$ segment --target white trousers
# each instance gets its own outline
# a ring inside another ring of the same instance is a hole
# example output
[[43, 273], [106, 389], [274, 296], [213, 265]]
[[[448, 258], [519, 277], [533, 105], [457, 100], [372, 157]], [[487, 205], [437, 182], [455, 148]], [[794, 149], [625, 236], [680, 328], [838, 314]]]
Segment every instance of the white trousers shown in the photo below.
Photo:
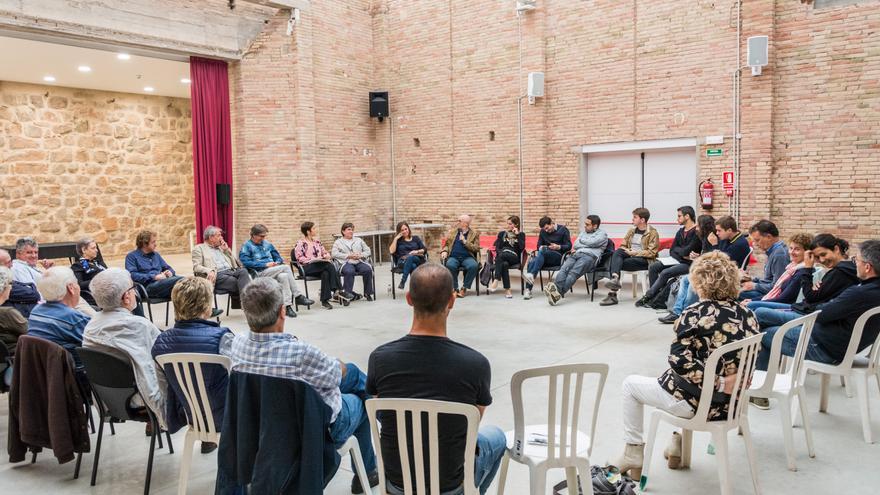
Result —
[[652, 406], [683, 418], [692, 418], [695, 412], [687, 401], [677, 399], [660, 385], [656, 377], [650, 377], [634, 375], [629, 375], [622, 384], [623, 398], [624, 437], [627, 444], [643, 444], [644, 418], [644, 405]]
[[291, 304], [295, 298], [299, 296], [300, 293], [290, 266], [283, 264], [267, 268], [258, 273], [258, 277], [267, 277], [275, 279], [281, 286], [285, 305]]

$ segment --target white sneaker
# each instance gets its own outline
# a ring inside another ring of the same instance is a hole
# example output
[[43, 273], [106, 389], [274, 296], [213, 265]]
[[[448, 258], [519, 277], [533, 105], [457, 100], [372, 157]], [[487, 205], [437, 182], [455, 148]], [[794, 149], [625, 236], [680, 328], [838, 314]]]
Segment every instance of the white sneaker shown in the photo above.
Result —
[[532, 291], [533, 290], [526, 288], [524, 294], [523, 299], [528, 300], [532, 298]]
[[526, 282], [530, 285], [534, 285], [534, 279], [535, 281], [534, 275], [528, 272], [526, 272], [523, 276]]

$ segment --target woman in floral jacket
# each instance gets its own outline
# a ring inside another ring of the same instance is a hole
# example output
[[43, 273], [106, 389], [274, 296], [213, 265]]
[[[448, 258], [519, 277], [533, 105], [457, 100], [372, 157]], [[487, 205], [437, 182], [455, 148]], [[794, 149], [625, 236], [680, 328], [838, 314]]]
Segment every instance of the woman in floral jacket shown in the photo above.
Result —
[[[686, 309], [675, 323], [675, 335], [668, 358], [669, 368], [658, 378], [632, 375], [625, 379], [623, 385], [623, 408], [626, 448], [622, 457], [614, 464], [623, 472], [629, 471], [634, 480], [640, 478], [644, 452], [643, 429], [644, 405], [652, 406], [684, 418], [692, 417], [697, 409], [702, 389], [705, 363], [715, 349], [758, 333], [759, 326], [753, 313], [737, 302], [739, 287], [739, 270], [725, 253], [714, 251], [697, 257], [690, 269], [690, 281], [700, 300]], [[680, 461], [681, 438], [677, 431], [665, 452], [670, 468], [676, 469]], [[723, 357], [715, 377], [736, 375], [739, 363], [738, 354]], [[727, 402], [711, 405], [708, 420], [721, 420], [727, 417]], [[720, 393], [729, 393], [734, 380], [716, 380], [714, 386]]]
[[307, 221], [300, 226], [304, 237], [297, 242], [294, 249], [294, 256], [296, 260], [302, 267], [304, 276], [320, 276], [321, 282], [320, 300], [323, 307], [327, 309], [334, 308], [330, 303], [331, 299], [347, 307], [353, 296], [343, 294], [338, 271], [333, 263], [331, 254], [326, 250], [318, 239], [314, 222]]

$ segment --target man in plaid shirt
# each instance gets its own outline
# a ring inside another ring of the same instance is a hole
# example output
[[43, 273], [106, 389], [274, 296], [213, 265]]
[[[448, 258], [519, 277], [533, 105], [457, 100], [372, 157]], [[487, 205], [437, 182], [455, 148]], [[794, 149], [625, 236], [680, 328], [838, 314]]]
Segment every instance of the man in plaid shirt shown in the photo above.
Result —
[[[375, 456], [371, 443], [370, 427], [364, 404], [366, 376], [356, 365], [332, 358], [316, 347], [306, 343], [291, 334], [284, 333], [285, 302], [280, 284], [272, 278], [258, 278], [245, 287], [241, 294], [241, 303], [251, 331], [248, 335], [237, 335], [221, 352], [232, 360], [232, 371], [284, 378], [301, 381], [312, 387], [332, 410], [330, 434], [337, 448], [341, 447], [350, 436], [354, 435], [358, 441], [371, 486], [378, 485], [378, 474]], [[352, 481], [352, 494], [364, 493], [359, 478], [355, 475]]]

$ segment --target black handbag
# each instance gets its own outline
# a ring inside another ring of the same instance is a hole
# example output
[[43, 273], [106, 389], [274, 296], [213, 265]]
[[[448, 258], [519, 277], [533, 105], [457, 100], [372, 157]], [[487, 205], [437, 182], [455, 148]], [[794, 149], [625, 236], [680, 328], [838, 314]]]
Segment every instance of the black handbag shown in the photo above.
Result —
[[492, 280], [494, 275], [495, 257], [493, 252], [489, 250], [487, 257], [487, 261], [483, 265], [479, 275], [479, 283], [487, 287], [489, 286]]
[[[609, 470], [616, 470], [615, 467], [609, 466], [604, 468], [595, 465], [591, 467], [591, 482], [594, 495], [636, 495], [636, 483], [632, 479], [625, 475], [620, 475], [620, 477], [616, 482], [612, 482], [608, 477]], [[553, 486], [553, 495], [561, 495], [564, 489], [569, 495], [572, 492], [567, 490], [567, 479]], [[580, 479], [578, 475], [578, 495], [582, 495], [583, 491]]]

